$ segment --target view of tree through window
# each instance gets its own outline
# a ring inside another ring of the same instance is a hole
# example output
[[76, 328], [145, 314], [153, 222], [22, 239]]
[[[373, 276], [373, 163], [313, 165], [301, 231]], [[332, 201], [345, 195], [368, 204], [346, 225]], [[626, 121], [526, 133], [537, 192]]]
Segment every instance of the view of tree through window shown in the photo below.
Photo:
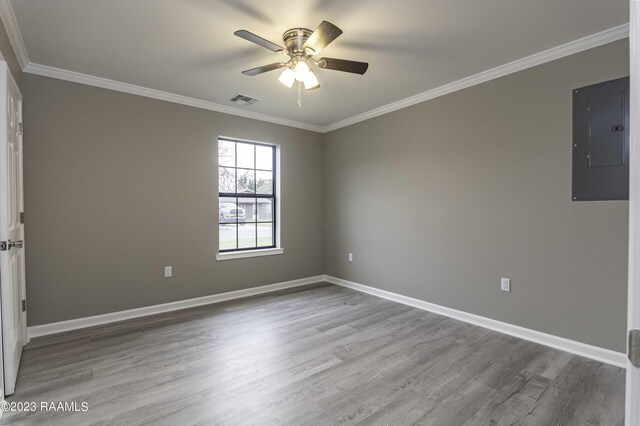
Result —
[[275, 233], [276, 229], [275, 216], [276, 197], [275, 190], [275, 147], [270, 145], [225, 139], [219, 139], [218, 144], [219, 213], [219, 251], [223, 252], [275, 247]]

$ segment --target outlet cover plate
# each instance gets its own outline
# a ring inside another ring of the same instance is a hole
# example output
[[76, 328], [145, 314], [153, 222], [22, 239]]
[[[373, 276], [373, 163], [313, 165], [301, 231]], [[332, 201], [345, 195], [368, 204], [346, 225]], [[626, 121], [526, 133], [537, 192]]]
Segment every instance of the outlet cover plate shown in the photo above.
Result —
[[510, 279], [508, 278], [501, 278], [501, 290], [503, 291], [510, 292], [511, 290], [511, 286]]

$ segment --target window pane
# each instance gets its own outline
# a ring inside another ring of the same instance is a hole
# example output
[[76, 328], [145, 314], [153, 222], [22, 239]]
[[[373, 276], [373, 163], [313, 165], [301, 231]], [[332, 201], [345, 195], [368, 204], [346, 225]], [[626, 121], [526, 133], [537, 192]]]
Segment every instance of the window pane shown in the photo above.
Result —
[[258, 247], [268, 247], [274, 245], [273, 236], [273, 223], [257, 223], [258, 241]]
[[255, 198], [250, 198], [238, 197], [238, 204], [240, 212], [239, 213], [239, 222], [255, 222], [256, 217], [255, 214]]
[[273, 172], [265, 171], [256, 171], [256, 193], [261, 194], [269, 194], [269, 195], [273, 194]]
[[255, 170], [237, 169], [237, 193], [248, 193], [255, 194]]
[[236, 191], [235, 180], [236, 182], [236, 170], [232, 168], [218, 167], [219, 187], [219, 193], [235, 193]]
[[243, 209], [239, 208], [237, 204], [236, 198], [231, 198], [221, 197], [219, 200], [219, 223], [236, 223], [236, 221], [245, 222], [245, 217]]
[[254, 159], [255, 152], [254, 154], [255, 145], [251, 144], [241, 143], [236, 143], [237, 159], [237, 167], [244, 168], [254, 168], [255, 164]]
[[245, 223], [239, 225], [238, 232], [238, 248], [256, 248], [256, 223]]
[[219, 165], [224, 166], [231, 167], [235, 167], [235, 143], [227, 141], [219, 140], [218, 143], [218, 161]]
[[266, 170], [273, 170], [273, 154], [274, 148], [270, 147], [257, 145], [256, 148], [256, 168]]
[[275, 164], [274, 159], [275, 147], [264, 145], [223, 140], [218, 140], [218, 158], [219, 192], [233, 195], [233, 197], [219, 197], [219, 251], [233, 251], [241, 249], [250, 249], [271, 247], [275, 245], [274, 233], [275, 227], [275, 198], [261, 198], [261, 196], [275, 196]]
[[271, 199], [257, 198], [257, 221], [262, 221], [269, 222], [273, 221], [273, 202]]
[[223, 224], [219, 226], [219, 250], [234, 250], [237, 248], [236, 239], [236, 224]]

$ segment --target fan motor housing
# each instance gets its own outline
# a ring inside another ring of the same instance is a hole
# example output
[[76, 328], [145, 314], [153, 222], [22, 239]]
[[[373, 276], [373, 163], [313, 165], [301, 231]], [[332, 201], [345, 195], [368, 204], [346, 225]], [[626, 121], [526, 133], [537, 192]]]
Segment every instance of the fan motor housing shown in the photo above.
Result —
[[283, 35], [283, 40], [287, 49], [290, 54], [305, 54], [302, 47], [306, 41], [312, 33], [312, 31], [308, 29], [304, 28], [294, 28], [286, 31]]

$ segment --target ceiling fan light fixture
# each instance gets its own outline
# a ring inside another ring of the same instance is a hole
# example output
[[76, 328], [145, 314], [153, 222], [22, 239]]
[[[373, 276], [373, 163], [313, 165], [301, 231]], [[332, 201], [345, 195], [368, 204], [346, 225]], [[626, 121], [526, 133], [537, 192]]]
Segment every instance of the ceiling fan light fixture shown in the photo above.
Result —
[[309, 70], [303, 82], [306, 91], [307, 90], [311, 90], [315, 89], [319, 87], [319, 83], [317, 78], [315, 74], [312, 70]]
[[285, 68], [285, 69], [281, 74], [279, 78], [279, 80], [281, 83], [289, 88], [291, 88], [295, 80], [295, 72], [290, 68]]
[[368, 63], [328, 57], [314, 58], [325, 48], [344, 32], [335, 25], [327, 21], [322, 21], [314, 31], [304, 28], [292, 28], [286, 31], [282, 37], [284, 47], [261, 37], [246, 30], [238, 30], [233, 34], [247, 41], [289, 58], [288, 62], [284, 60], [242, 71], [243, 75], [254, 76], [279, 69], [284, 69], [278, 79], [284, 85], [290, 89], [296, 83], [298, 95], [298, 104], [301, 108], [301, 98], [302, 90], [310, 91], [320, 87], [316, 73], [319, 70], [330, 70], [362, 75], [368, 70]]
[[309, 67], [305, 61], [304, 60], [300, 60], [295, 66], [295, 79], [300, 82], [304, 82], [306, 78], [310, 71]]

